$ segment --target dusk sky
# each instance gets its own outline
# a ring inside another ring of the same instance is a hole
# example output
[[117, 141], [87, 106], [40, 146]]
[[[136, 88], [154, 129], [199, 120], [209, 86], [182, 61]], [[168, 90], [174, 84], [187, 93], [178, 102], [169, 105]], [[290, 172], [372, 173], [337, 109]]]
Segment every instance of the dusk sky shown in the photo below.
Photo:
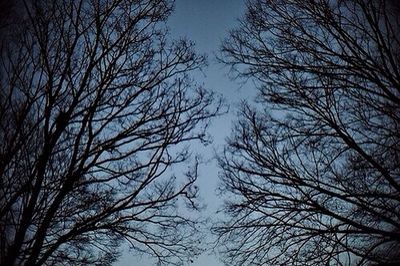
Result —
[[[219, 206], [222, 201], [216, 194], [216, 189], [218, 185], [218, 168], [214, 158], [214, 150], [218, 151], [222, 150], [225, 139], [229, 134], [231, 130], [231, 124], [235, 117], [237, 103], [245, 99], [253, 100], [254, 90], [249, 84], [243, 84], [237, 81], [232, 81], [229, 77], [229, 68], [217, 62], [215, 56], [218, 52], [221, 42], [228, 34], [229, 30], [233, 28], [238, 24], [238, 20], [244, 13], [245, 7], [244, 0], [175, 0], [175, 10], [168, 21], [168, 25], [172, 38], [186, 38], [195, 42], [197, 52], [206, 55], [208, 59], [208, 67], [204, 69], [204, 74], [198, 73], [195, 78], [196, 83], [223, 96], [226, 101], [229, 105], [229, 113], [217, 118], [212, 121], [212, 125], [209, 132], [213, 138], [213, 145], [209, 145], [202, 154], [204, 160], [209, 160], [209, 162], [201, 166], [198, 184], [200, 188], [200, 194], [207, 207], [205, 214], [213, 217]], [[154, 264], [145, 257], [140, 258], [133, 255], [135, 254], [126, 254], [114, 265], [119, 266], [138, 265], [149, 266]], [[223, 265], [216, 257], [208, 252], [204, 254], [194, 261], [193, 266], [218, 266]]]
[[0, 0], [0, 265], [65, 265], [162, 266], [343, 265], [400, 265], [400, 30], [400, 1], [374, 0], [343, 1], [339, 0], [72, 0]]
[[374, 0], [343, 1], [339, 0], [84, 0], [0, 0], [0, 265], [58, 265], [171, 266], [333, 265], [400, 265], [400, 30], [400, 1]]

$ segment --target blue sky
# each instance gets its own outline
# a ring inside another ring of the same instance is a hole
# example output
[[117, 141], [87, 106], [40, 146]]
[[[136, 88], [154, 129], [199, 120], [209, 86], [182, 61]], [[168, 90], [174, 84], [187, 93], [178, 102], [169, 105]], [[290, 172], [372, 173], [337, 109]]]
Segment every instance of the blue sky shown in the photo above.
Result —
[[[224, 144], [225, 139], [229, 134], [231, 130], [231, 124], [234, 119], [236, 110], [235, 107], [243, 99], [251, 99], [254, 95], [254, 91], [248, 84], [244, 85], [229, 79], [228, 74], [229, 68], [216, 62], [215, 55], [217, 53], [222, 40], [228, 35], [228, 31], [238, 24], [237, 19], [243, 15], [245, 7], [243, 0], [175, 0], [175, 10], [168, 21], [168, 25], [172, 38], [186, 38], [194, 41], [196, 45], [196, 49], [199, 53], [206, 54], [208, 58], [208, 67], [201, 73], [197, 73], [195, 77], [196, 82], [208, 89], [214, 91], [218, 94], [222, 95], [230, 106], [229, 113], [214, 120], [210, 129], [210, 133], [213, 137], [214, 141], [212, 145], [202, 150], [204, 159], [210, 159], [209, 163], [202, 165], [198, 182], [200, 188], [201, 196], [207, 206], [206, 214], [213, 217], [221, 201], [216, 195], [215, 191], [218, 185], [218, 169], [215, 160], [211, 160], [215, 151], [220, 151]], [[153, 265], [146, 258], [137, 258], [130, 254], [125, 254], [116, 266], [140, 265], [147, 266]], [[197, 266], [218, 266], [222, 265], [217, 258], [210, 254], [204, 254], [196, 260], [190, 265]]]

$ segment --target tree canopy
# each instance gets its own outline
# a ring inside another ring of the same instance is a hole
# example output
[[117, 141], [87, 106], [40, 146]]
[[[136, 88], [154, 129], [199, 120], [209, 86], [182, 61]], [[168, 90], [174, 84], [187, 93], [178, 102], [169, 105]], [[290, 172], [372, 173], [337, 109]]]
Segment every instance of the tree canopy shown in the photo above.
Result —
[[219, 156], [222, 183], [221, 192], [227, 196], [223, 211], [228, 217], [213, 227], [226, 263], [237, 265], [359, 265], [399, 263], [400, 253], [400, 71], [399, 5], [394, 1], [351, 0], [347, 1], [315, 0], [311, 1], [291, 0], [249, 0], [247, 4], [247, 12], [239, 27], [231, 32], [229, 38], [223, 43], [221, 61], [231, 66], [237, 77], [254, 80], [260, 93], [256, 104], [244, 103], [223, 155]]
[[[210, 118], [218, 114], [220, 105], [211, 93], [192, 84], [190, 72], [203, 66], [204, 58], [195, 54], [192, 43], [185, 40], [170, 41], [164, 22], [173, 9], [173, 1], [161, 0], [84, 0], [42, 1], [18, 1], [18, 18], [5, 17], [1, 22], [0, 93], [0, 265], [109, 265], [119, 256], [118, 248], [122, 242], [128, 243], [133, 250], [154, 256], [159, 264], [179, 264], [199, 253], [198, 220], [182, 212], [179, 207], [186, 203], [188, 208], [197, 209], [197, 187], [193, 185], [197, 177], [197, 162], [188, 149], [190, 143], [197, 141], [207, 143], [206, 129]], [[185, 176], [177, 176], [169, 171], [171, 166], [191, 163]]]

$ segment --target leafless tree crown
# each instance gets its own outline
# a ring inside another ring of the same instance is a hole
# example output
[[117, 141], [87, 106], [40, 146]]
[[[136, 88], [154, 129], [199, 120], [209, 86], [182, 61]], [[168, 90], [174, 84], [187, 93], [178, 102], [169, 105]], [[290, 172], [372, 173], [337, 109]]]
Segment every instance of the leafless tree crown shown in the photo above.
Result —
[[194, 159], [185, 178], [176, 178], [167, 172], [172, 165], [188, 162], [190, 155], [187, 145], [194, 141], [208, 141], [205, 132], [209, 119], [217, 114], [219, 103], [213, 104], [213, 94], [191, 85], [190, 72], [202, 66], [204, 59], [194, 53], [192, 44], [184, 40], [170, 42], [163, 23], [172, 10], [172, 0], [88, 0], [40, 1], [20, 1], [21, 11], [18, 18], [1, 21], [0, 94], [0, 265], [109, 265], [118, 257], [118, 247], [122, 241], [128, 242], [133, 250], [154, 255], [160, 264], [178, 264], [199, 253], [197, 221], [182, 214], [177, 208], [181, 201], [196, 209], [197, 188], [193, 184], [197, 177], [197, 163]]
[[311, 1], [291, 0], [276, 1], [262, 0], [249, 0], [247, 6], [247, 12], [240, 25], [223, 44], [221, 60], [230, 65], [238, 76], [255, 80], [260, 92], [257, 105], [243, 104], [238, 121], [224, 153], [219, 159], [221, 168], [222, 190], [229, 198], [223, 208], [228, 218], [215, 226], [214, 231], [219, 237], [219, 244], [227, 262], [236, 265], [359, 265], [400, 263], [400, 64], [399, 4], [393, 1], [348, 0], [315, 0]]

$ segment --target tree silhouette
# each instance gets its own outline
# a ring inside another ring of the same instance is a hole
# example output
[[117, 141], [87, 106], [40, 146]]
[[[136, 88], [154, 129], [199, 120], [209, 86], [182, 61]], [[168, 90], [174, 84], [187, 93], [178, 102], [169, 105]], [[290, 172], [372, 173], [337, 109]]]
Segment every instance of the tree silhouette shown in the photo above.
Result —
[[[197, 187], [193, 185], [197, 177], [198, 160], [193, 160], [187, 146], [195, 141], [208, 142], [205, 132], [210, 119], [219, 112], [220, 102], [215, 103], [211, 93], [191, 85], [190, 72], [202, 66], [205, 60], [194, 53], [192, 44], [184, 40], [169, 42], [164, 22], [172, 10], [172, 1], [160, 0], [90, 0], [40, 1], [19, 1], [18, 17], [1, 20], [0, 102], [0, 265], [7, 265], [108, 265], [117, 259], [119, 245], [125, 241], [136, 251], [156, 256], [159, 264], [180, 264], [187, 258], [197, 255], [199, 250], [198, 220], [182, 214], [178, 207], [185, 203], [191, 208], [197, 208]], [[186, 162], [191, 165], [184, 178], [174, 176], [169, 169], [174, 165], [180, 165]]]
[[399, 5], [394, 1], [351, 0], [347, 1], [316, 0], [312, 1], [288, 0], [281, 1], [251, 0], [247, 2], [247, 12], [240, 25], [223, 44], [221, 61], [231, 66], [239, 78], [253, 79], [259, 90], [258, 103], [252, 106], [245, 102], [224, 153], [219, 159], [221, 168], [222, 192], [226, 194], [227, 201], [223, 208], [228, 218], [215, 225], [213, 229], [218, 236], [218, 243], [226, 261], [235, 265], [350, 265], [395, 264], [400, 262], [400, 70]]

